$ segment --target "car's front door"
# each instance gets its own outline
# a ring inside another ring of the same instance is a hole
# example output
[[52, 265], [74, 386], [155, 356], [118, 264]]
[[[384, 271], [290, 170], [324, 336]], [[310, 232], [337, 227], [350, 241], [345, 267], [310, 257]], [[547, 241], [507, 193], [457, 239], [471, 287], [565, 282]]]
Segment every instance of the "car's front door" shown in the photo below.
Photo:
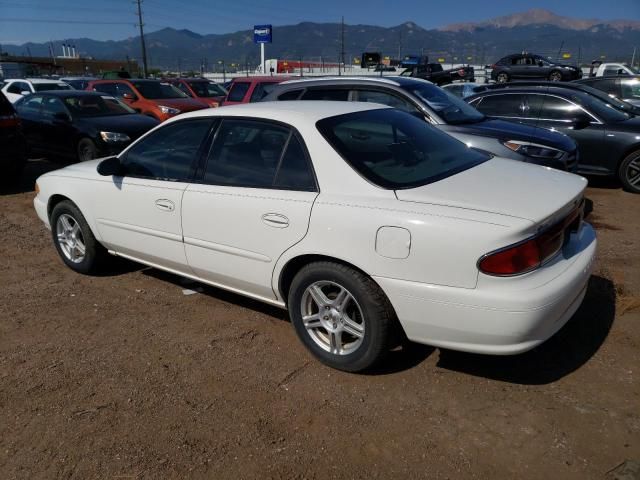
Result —
[[56, 97], [44, 95], [42, 105], [42, 118], [41, 122], [42, 130], [41, 132], [44, 145], [52, 152], [67, 156], [75, 156], [75, 151], [76, 131], [73, 125], [71, 115], [60, 99]]
[[300, 135], [288, 126], [263, 120], [225, 118], [219, 126], [198, 180], [189, 186], [183, 195], [182, 220], [186, 255], [191, 269], [200, 277], [217, 285], [267, 300], [277, 299], [271, 285], [275, 263], [282, 254], [306, 235], [312, 206], [318, 190], [309, 156]]
[[[529, 117], [537, 118], [536, 125], [539, 128], [553, 129], [566, 134], [574, 139], [578, 145], [579, 153], [579, 170], [584, 173], [606, 173], [607, 169], [603, 166], [603, 159], [608, 158], [608, 143], [605, 126], [599, 120], [579, 106], [563, 98], [547, 94], [531, 94], [527, 94]], [[576, 125], [576, 119], [584, 119], [585, 125]]]
[[190, 119], [172, 123], [153, 132], [135, 144], [120, 157], [123, 171], [121, 176], [108, 177], [105, 182], [96, 182], [95, 202], [92, 208], [102, 241], [107, 248], [124, 255], [180, 272], [191, 273], [187, 265], [182, 237], [181, 211], [184, 192], [191, 180], [203, 146], [207, 139], [213, 122], [210, 118]]
[[22, 129], [26, 139], [29, 150], [33, 152], [46, 150], [46, 146], [43, 139], [43, 117], [42, 110], [43, 96], [36, 94], [30, 96], [17, 104], [16, 109], [22, 125]]

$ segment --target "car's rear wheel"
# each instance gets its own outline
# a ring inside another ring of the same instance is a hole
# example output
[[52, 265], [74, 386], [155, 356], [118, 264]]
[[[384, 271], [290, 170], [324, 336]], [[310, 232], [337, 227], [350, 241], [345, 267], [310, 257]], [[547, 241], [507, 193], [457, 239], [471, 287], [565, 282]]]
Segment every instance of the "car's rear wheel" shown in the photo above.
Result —
[[505, 72], [501, 72], [497, 74], [496, 78], [496, 82], [499, 83], [505, 83], [509, 82], [509, 75]]
[[548, 79], [550, 80], [548, 81], [558, 82], [562, 80], [562, 76], [561, 72], [557, 71], [552, 71], [549, 75]]
[[88, 138], [84, 138], [79, 141], [77, 148], [77, 157], [80, 162], [91, 160], [97, 158], [97, 150], [96, 146], [92, 140]]
[[290, 315], [297, 334], [305, 346], [321, 361], [327, 365], [341, 370], [353, 372], [364, 370], [371, 367], [383, 359], [389, 349], [394, 337], [395, 314], [386, 296], [374, 281], [362, 273], [347, 266], [331, 262], [318, 262], [307, 265], [295, 276], [290, 289], [288, 303]]
[[640, 193], [640, 151], [636, 151], [625, 158], [620, 165], [618, 175], [624, 189], [633, 193]]
[[54, 205], [50, 218], [51, 229], [55, 247], [65, 264], [74, 271], [85, 274], [93, 273], [98, 270], [107, 254], [106, 249], [97, 241], [84, 217], [75, 204], [66, 200]]

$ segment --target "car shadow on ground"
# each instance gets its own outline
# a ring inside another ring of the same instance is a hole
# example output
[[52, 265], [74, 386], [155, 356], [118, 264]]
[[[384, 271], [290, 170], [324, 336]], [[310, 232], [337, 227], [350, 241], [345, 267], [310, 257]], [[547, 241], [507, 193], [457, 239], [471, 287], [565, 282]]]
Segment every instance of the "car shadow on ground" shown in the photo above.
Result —
[[592, 276], [583, 303], [576, 313], [558, 333], [534, 350], [516, 356], [491, 356], [471, 354], [446, 350], [441, 350], [437, 366], [445, 369], [506, 382], [527, 385], [540, 385], [552, 383], [580, 368], [596, 353], [607, 337], [614, 320], [616, 309], [616, 291], [613, 283], [608, 279], [598, 276]]
[[36, 179], [41, 175], [50, 171], [64, 167], [65, 164], [52, 160], [43, 158], [28, 160], [22, 173], [16, 180], [7, 180], [0, 182], [0, 195], [9, 195], [29, 192], [33, 192]]

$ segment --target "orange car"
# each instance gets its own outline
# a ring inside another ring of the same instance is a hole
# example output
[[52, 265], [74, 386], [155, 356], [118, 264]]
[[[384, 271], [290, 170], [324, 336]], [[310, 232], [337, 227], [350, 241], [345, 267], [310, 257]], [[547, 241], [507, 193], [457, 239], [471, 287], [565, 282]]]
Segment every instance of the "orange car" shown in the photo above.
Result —
[[161, 122], [181, 113], [207, 108], [206, 104], [191, 98], [173, 86], [168, 83], [150, 79], [119, 79], [117, 80], [98, 80], [89, 82], [86, 90], [97, 91], [116, 97], [140, 113], [153, 117]]

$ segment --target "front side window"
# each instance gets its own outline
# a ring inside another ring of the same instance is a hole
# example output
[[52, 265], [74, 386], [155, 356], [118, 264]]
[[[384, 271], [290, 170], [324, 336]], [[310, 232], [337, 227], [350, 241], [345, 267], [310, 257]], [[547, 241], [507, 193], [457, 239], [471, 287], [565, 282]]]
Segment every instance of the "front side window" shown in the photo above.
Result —
[[358, 101], [365, 102], [378, 103], [409, 112], [418, 112], [419, 110], [409, 102], [395, 95], [384, 92], [372, 90], [358, 90]]
[[469, 148], [461, 142], [408, 113], [391, 109], [378, 109], [330, 117], [317, 122], [317, 127], [320, 132], [347, 163], [369, 181], [381, 187], [389, 189], [399, 189], [412, 188], [434, 182], [475, 166], [489, 159], [489, 155]]
[[254, 188], [266, 188], [305, 191], [316, 191], [314, 176], [306, 151], [300, 139], [290, 128], [272, 123], [255, 120], [225, 119], [219, 128], [208, 158], [203, 180], [209, 184]]
[[474, 105], [479, 111], [488, 116], [499, 117], [521, 117], [530, 112], [526, 112], [524, 108], [524, 95], [520, 94], [503, 94], [501, 95], [490, 95], [483, 97], [478, 103], [474, 103]]
[[569, 122], [574, 121], [576, 117], [584, 115], [584, 111], [578, 106], [571, 103], [564, 99], [547, 95], [529, 95], [529, 104], [531, 112], [541, 119], [546, 120], [551, 120]]
[[[193, 97], [193, 95], [187, 86], [182, 82], [178, 82], [178, 83], [174, 85], [184, 93], [190, 97]], [[197, 95], [199, 96], [204, 96], [202, 95]], [[196, 93], [197, 94], [197, 90]]]
[[209, 118], [172, 123], [155, 131], [142, 139], [127, 150], [121, 160], [125, 176], [130, 176], [172, 181], [188, 181], [191, 176], [200, 148], [210, 129], [212, 122]]
[[233, 102], [242, 102], [249, 88], [250, 84], [249, 82], [234, 82], [227, 96], [227, 100]]
[[21, 101], [16, 104], [16, 109], [20, 115], [29, 114], [36, 115], [40, 114], [42, 106], [43, 101], [43, 97], [40, 95], [33, 95], [28, 97]]

